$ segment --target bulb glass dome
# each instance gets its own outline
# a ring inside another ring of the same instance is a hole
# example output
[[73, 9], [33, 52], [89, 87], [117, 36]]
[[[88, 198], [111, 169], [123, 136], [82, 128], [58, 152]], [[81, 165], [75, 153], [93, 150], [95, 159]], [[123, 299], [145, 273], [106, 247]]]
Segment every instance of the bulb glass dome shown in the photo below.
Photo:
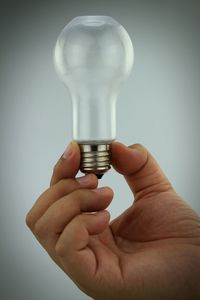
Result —
[[107, 16], [81, 16], [73, 19], [61, 32], [56, 43], [54, 55], [55, 68], [59, 76], [69, 90], [73, 104], [73, 139], [82, 144], [110, 144], [116, 137], [116, 101], [120, 85], [129, 75], [132, 68], [134, 55], [132, 43], [128, 34], [124, 27], [112, 18]]

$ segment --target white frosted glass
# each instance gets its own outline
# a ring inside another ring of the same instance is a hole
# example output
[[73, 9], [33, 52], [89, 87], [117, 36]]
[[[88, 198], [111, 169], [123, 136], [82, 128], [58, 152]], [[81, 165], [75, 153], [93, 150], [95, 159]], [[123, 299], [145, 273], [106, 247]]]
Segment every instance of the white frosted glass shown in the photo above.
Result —
[[116, 138], [116, 101], [120, 85], [128, 76], [131, 70], [133, 63], [133, 47], [129, 36], [125, 29], [116, 21], [112, 18], [107, 16], [81, 16], [73, 19], [62, 31], [58, 38], [55, 48], [54, 59], [57, 72], [59, 76], [69, 90], [73, 104], [73, 138], [80, 143], [92, 143], [110, 142]]

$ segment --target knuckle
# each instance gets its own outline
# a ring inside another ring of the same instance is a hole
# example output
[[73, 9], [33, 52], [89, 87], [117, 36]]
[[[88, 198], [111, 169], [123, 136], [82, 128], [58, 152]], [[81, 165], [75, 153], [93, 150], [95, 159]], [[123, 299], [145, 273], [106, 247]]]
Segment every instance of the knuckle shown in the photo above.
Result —
[[75, 201], [79, 201], [80, 197], [84, 196], [83, 195], [83, 191], [80, 189], [78, 190], [73, 191], [70, 195], [70, 198], [74, 200]]
[[85, 199], [92, 198], [94, 196], [94, 192], [86, 189], [79, 189], [71, 193], [72, 196], [75, 200], [80, 201], [81, 199]]
[[33, 225], [31, 212], [28, 212], [25, 219], [26, 225], [31, 229]]
[[60, 230], [57, 228], [61, 227], [59, 225], [62, 220], [66, 220], [69, 214], [69, 208], [72, 206], [68, 205], [68, 201], [64, 201], [67, 200], [64, 198], [60, 203], [56, 203], [52, 206], [51, 215], [51, 224], [49, 224], [49, 231], [51, 228], [51, 230], [56, 232]]
[[59, 165], [57, 162], [53, 167], [53, 175], [57, 174], [59, 170]]
[[61, 257], [65, 256], [66, 250], [65, 245], [63, 243], [59, 242], [58, 242], [55, 247], [55, 251], [56, 255], [60, 256]]
[[69, 196], [68, 194], [68, 208], [69, 206], [72, 212], [73, 210], [76, 215], [80, 213], [81, 211], [81, 201], [83, 201], [81, 195], [80, 197], [80, 193], [76, 191], [72, 192]]
[[34, 227], [34, 231], [35, 235], [39, 237], [39, 238], [43, 238], [45, 234], [45, 228], [43, 223], [39, 220], [40, 221], [37, 221]]
[[77, 188], [79, 187], [79, 186], [75, 179], [61, 179], [57, 184], [58, 190], [59, 188], [60, 193], [64, 194], [70, 192], [70, 190], [72, 191]]
[[79, 214], [83, 208], [84, 206], [84, 210], [88, 210], [87, 209], [88, 202], [90, 202], [93, 196], [93, 192], [88, 190], [83, 189], [79, 189], [77, 190], [72, 192], [69, 196], [70, 207], [72, 208], [73, 207], [77, 212], [77, 214]]
[[150, 198], [164, 192], [172, 191], [173, 189], [170, 183], [166, 181], [167, 182], [157, 182], [151, 183], [151, 184], [146, 186], [142, 189], [137, 191], [136, 197], [136, 201], [143, 198]]

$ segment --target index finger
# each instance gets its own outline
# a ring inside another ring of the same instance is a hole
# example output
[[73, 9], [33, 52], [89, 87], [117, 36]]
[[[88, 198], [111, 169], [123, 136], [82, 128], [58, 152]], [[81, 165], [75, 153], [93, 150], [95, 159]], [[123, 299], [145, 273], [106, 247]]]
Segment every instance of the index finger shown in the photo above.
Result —
[[74, 178], [78, 172], [79, 171], [80, 161], [80, 151], [79, 146], [76, 142], [72, 141], [68, 146], [64, 153], [58, 161], [54, 167], [52, 177], [50, 182], [50, 186], [54, 185], [55, 184], [62, 179], [67, 178]]

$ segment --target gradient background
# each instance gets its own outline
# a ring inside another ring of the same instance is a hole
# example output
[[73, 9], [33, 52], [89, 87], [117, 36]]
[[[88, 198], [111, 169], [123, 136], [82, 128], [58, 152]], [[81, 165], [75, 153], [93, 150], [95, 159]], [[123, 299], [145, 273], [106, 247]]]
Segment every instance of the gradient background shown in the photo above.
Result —
[[[0, 109], [1, 191], [0, 214], [1, 266], [0, 299], [5, 300], [17, 299], [41, 300], [88, 299], [49, 258], [25, 226], [25, 215], [41, 192], [47, 188], [54, 163], [64, 150], [71, 137], [71, 103], [64, 87], [58, 79], [53, 66], [52, 52], [60, 30], [74, 17], [80, 15], [109, 15], [117, 19], [129, 32], [135, 48], [135, 65], [131, 76], [121, 91], [117, 107], [118, 139], [127, 144], [142, 142], [153, 153], [173, 184], [179, 194], [183, 196], [196, 211], [200, 212], [199, 186], [200, 170], [200, 123], [199, 119], [200, 107], [200, 6], [199, 1], [124, 1], [75, 1], [22, 1], [1, 1], [0, 18]], [[115, 192], [115, 199], [109, 208], [113, 218], [131, 204], [131, 194], [122, 177], [111, 170], [103, 179], [101, 183], [111, 186]]]

